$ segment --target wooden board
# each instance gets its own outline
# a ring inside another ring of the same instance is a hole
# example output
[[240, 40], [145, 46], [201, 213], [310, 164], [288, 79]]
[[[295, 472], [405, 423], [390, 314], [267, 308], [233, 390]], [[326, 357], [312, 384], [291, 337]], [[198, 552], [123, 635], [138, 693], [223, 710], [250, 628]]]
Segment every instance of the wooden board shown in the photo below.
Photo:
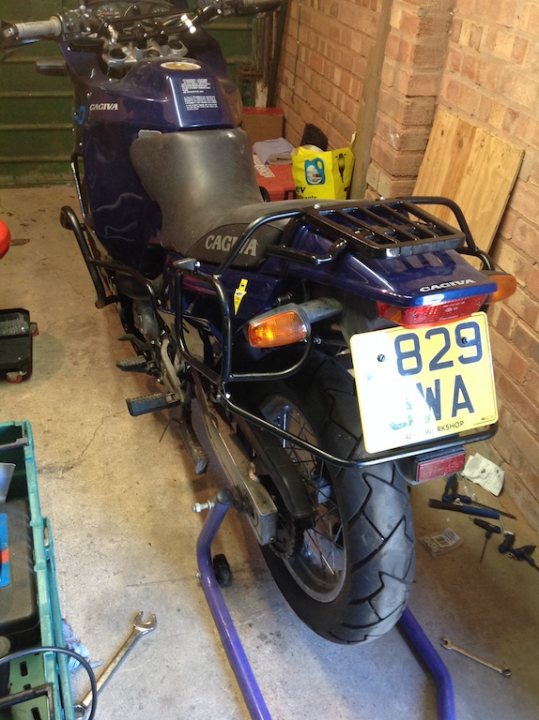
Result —
[[[441, 195], [456, 201], [462, 209], [478, 246], [485, 251], [489, 250], [501, 219], [520, 168], [524, 152], [519, 148], [443, 108], [438, 108], [414, 191], [414, 195]], [[454, 225], [454, 217], [447, 207], [435, 206], [432, 213]]]

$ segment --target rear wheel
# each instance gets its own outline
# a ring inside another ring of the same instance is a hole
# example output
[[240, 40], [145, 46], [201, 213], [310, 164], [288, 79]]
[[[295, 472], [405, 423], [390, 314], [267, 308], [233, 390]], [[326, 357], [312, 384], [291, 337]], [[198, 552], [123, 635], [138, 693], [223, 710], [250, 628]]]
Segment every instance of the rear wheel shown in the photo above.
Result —
[[[317, 633], [333, 641], [342, 643], [365, 642], [384, 634], [396, 623], [405, 607], [414, 572], [414, 541], [412, 520], [406, 485], [393, 463], [387, 462], [365, 469], [344, 469], [332, 466], [305, 450], [286, 444], [284, 450], [300, 472], [312, 501], [313, 513], [309, 521], [300, 523], [288, 516], [275, 488], [271, 488], [280, 511], [279, 529], [273, 545], [262, 548], [268, 566], [281, 591], [297, 615]], [[306, 370], [288, 381], [267, 388], [257, 403], [263, 416], [272, 423], [318, 445], [332, 454], [348, 458], [358, 457], [361, 449], [361, 432], [354, 380], [336, 360], [316, 355]]]

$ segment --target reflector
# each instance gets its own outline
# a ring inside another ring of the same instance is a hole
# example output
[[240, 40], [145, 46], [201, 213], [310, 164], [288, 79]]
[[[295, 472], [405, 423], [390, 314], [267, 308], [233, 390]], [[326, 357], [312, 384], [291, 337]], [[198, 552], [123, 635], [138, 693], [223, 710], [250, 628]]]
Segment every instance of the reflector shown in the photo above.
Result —
[[416, 460], [416, 471], [415, 476], [417, 482], [423, 482], [448, 475], [452, 473], [459, 472], [464, 468], [465, 462], [465, 451], [461, 449], [449, 455], [423, 460]]

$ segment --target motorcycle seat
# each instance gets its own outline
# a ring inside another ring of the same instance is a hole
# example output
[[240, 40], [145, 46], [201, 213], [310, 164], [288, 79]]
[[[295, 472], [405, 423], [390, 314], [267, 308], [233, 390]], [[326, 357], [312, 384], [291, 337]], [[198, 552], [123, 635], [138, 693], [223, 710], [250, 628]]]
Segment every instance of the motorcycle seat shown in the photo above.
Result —
[[[130, 153], [132, 162], [146, 191], [160, 206], [163, 218], [160, 241], [163, 246], [184, 256], [190, 256], [206, 262], [223, 262], [239, 237], [252, 221], [271, 212], [280, 212], [313, 205], [313, 200], [264, 203], [257, 182], [250, 148], [246, 133], [239, 128], [185, 131], [164, 134], [143, 131], [132, 144]], [[260, 228], [236, 259], [234, 265], [250, 267], [260, 263], [268, 244], [279, 241], [285, 221], [271, 221]]]

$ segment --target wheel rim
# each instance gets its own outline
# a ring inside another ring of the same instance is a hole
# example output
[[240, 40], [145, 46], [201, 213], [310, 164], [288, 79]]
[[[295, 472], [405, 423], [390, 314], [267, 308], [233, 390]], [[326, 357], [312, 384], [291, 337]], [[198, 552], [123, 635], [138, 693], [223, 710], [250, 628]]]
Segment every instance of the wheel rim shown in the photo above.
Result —
[[[300, 549], [291, 557], [283, 558], [283, 562], [299, 587], [308, 595], [319, 602], [332, 602], [340, 592], [344, 583], [346, 562], [346, 552], [343, 534], [343, 524], [329, 477], [327, 464], [308, 451], [282, 440], [282, 447], [303, 478], [313, 501], [314, 512], [310, 526], [304, 530]], [[263, 405], [262, 411], [265, 418], [273, 424], [304, 440], [317, 444], [316, 436], [301, 410], [287, 398], [280, 396], [274, 396]]]

